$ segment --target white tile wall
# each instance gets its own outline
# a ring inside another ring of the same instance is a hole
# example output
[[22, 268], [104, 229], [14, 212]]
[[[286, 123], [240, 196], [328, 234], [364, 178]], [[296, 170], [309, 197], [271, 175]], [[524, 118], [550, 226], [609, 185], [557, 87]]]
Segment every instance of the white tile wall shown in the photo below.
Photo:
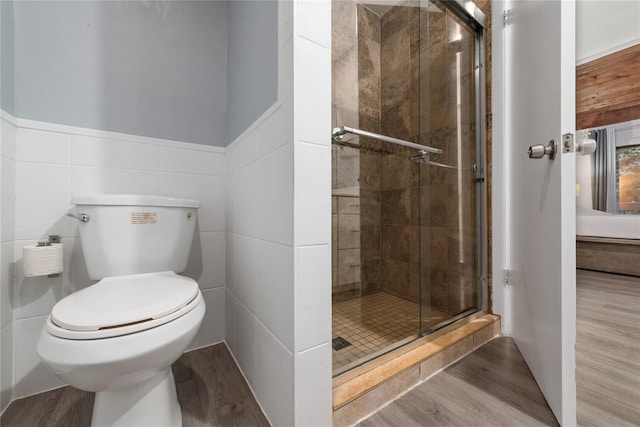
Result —
[[294, 337], [292, 325], [294, 321], [294, 288], [293, 249], [289, 246], [263, 241], [258, 241], [256, 258], [257, 280], [257, 299], [259, 303], [257, 307], [257, 317], [272, 334], [290, 351], [294, 348]]
[[[44, 290], [20, 284], [20, 316], [13, 323], [16, 329], [16, 395], [22, 396], [61, 384], [39, 366], [34, 344], [46, 316], [37, 314], [47, 310], [55, 298], [84, 286], [86, 278], [75, 222], [65, 218], [71, 196], [103, 192], [134, 192], [172, 195], [203, 200], [196, 245], [186, 273], [199, 281], [208, 306], [206, 318], [192, 348], [219, 341], [223, 336], [273, 425], [331, 425], [330, 319], [330, 227], [329, 184], [330, 158], [328, 153], [330, 122], [330, 2], [293, 2], [282, 0], [280, 6], [278, 102], [225, 152], [193, 146], [93, 131], [87, 132], [38, 124], [38, 131], [22, 128], [18, 134], [21, 143], [15, 179], [17, 224], [1, 235], [12, 241], [14, 228], [21, 245], [55, 231], [63, 235], [70, 262], [58, 289], [54, 286]], [[15, 147], [5, 146], [3, 137], [2, 158], [15, 158]], [[43, 212], [32, 209], [44, 201], [49, 209]], [[1, 172], [11, 174], [11, 161]], [[3, 341], [11, 334], [3, 327]]]
[[316, 426], [320, 427], [331, 425], [332, 413], [332, 383], [331, 346], [328, 342], [320, 346], [298, 353], [295, 360], [295, 388], [296, 392], [295, 413], [295, 426]]
[[257, 328], [258, 322], [256, 318], [241, 302], [236, 299], [233, 304], [233, 314], [235, 350], [234, 354], [241, 370], [247, 380], [255, 391], [256, 381], [257, 359], [269, 356], [263, 353], [258, 354], [257, 339]]
[[294, 413], [292, 409], [294, 390], [294, 361], [293, 356], [262, 324], [258, 324], [257, 331], [257, 349], [259, 356], [257, 362], [257, 375], [255, 393], [265, 411], [270, 423], [275, 426], [294, 426]]
[[[280, 7], [278, 103], [229, 146], [226, 157], [226, 176], [227, 284], [225, 338], [269, 420], [275, 425], [331, 425], [331, 415], [330, 290], [330, 181], [331, 161], [329, 148], [330, 116], [330, 2], [292, 2], [284, 0], [279, 2]], [[319, 387], [312, 386], [318, 380]]]
[[[2, 283], [2, 306], [6, 305], [5, 295], [10, 294], [13, 309], [16, 344], [14, 351], [15, 369], [15, 397], [36, 393], [62, 384], [40, 365], [35, 350], [36, 340], [44, 321], [55, 303], [68, 294], [94, 283], [88, 276], [77, 231], [77, 222], [65, 215], [72, 207], [69, 200], [74, 196], [102, 193], [126, 193], [161, 194], [201, 200], [202, 206], [191, 256], [185, 273], [199, 282], [208, 308], [202, 327], [190, 347], [195, 348], [217, 343], [224, 339], [225, 309], [225, 235], [224, 152], [218, 148], [27, 121], [23, 121], [29, 128], [21, 127], [18, 119], [16, 163], [15, 180], [11, 180], [11, 162], [3, 157], [2, 170], [9, 178], [3, 176], [2, 201], [4, 212], [6, 198], [11, 197], [11, 182], [15, 182], [15, 224], [5, 233], [5, 222], [11, 225], [12, 215], [2, 215], [3, 238], [12, 239], [1, 247], [9, 250], [10, 256], [2, 252], [3, 272], [9, 259], [15, 263], [15, 282], [11, 288]], [[22, 271], [22, 247], [50, 234], [60, 234], [65, 248], [65, 272], [58, 278], [24, 278]], [[12, 151], [3, 143], [3, 153]]]
[[13, 397], [14, 373], [14, 332], [15, 326], [13, 309], [11, 299], [13, 288], [15, 226], [15, 167], [16, 147], [15, 140], [16, 134], [15, 119], [1, 110], [0, 115], [0, 251], [0, 414], [4, 411]]
[[295, 307], [296, 326], [295, 331], [296, 351], [301, 352], [313, 347], [328, 343], [331, 338], [331, 272], [330, 251], [328, 245], [320, 245], [316, 246], [298, 247], [296, 254], [296, 265], [297, 273]]
[[331, 2], [310, 1], [295, 3], [294, 61], [295, 103], [294, 115], [295, 187], [294, 217], [295, 231], [295, 363], [295, 425], [331, 425], [332, 418], [331, 391], [331, 352], [330, 348], [331, 330], [331, 250], [330, 246], [331, 232], [331, 158], [329, 133], [331, 128], [331, 77], [330, 50]]
[[65, 237], [71, 237], [71, 219], [65, 216], [70, 208], [71, 190], [70, 192], [71, 176], [69, 167], [65, 165], [37, 163], [18, 161], [16, 165], [15, 228], [15, 240], [39, 239], [51, 234], [55, 234]]
[[39, 130], [19, 128], [17, 131], [17, 138], [20, 142], [16, 148], [17, 161], [66, 165], [70, 164], [71, 148], [71, 142], [72, 136], [64, 133], [57, 133]]
[[13, 307], [11, 301], [11, 286], [13, 278], [13, 272], [14, 268], [13, 264], [14, 256], [14, 244], [12, 241], [2, 242], [0, 248], [0, 323], [0, 327], [3, 328], [11, 323], [13, 319]]
[[13, 344], [14, 332], [13, 323], [12, 323], [5, 326], [0, 329], [0, 414], [4, 411], [12, 399], [13, 389], [13, 363], [14, 359], [13, 348]]
[[329, 147], [301, 142], [298, 142], [295, 149], [296, 175], [295, 179], [296, 193], [296, 241], [298, 245], [328, 244], [331, 233], [331, 152]]
[[159, 164], [159, 148], [157, 145], [107, 138], [99, 138], [91, 136], [81, 135], [72, 135], [71, 140], [71, 164], [81, 166], [92, 166], [110, 168], [153, 171], [157, 171]]
[[197, 334], [190, 344], [188, 350], [196, 349], [224, 341], [225, 327], [225, 290], [222, 286], [221, 288], [207, 289], [201, 290], [206, 304], [206, 312], [201, 326]]
[[[2, 204], [0, 208], [0, 239], [2, 242], [13, 241], [15, 237], [15, 160], [11, 158], [0, 156], [0, 184], [1, 200]], [[3, 140], [3, 144], [7, 143]]]
[[220, 288], [224, 288], [226, 281], [226, 270], [225, 261], [226, 257], [225, 238], [225, 233], [219, 232], [200, 232], [195, 235], [186, 270], [182, 274], [192, 278], [198, 282], [200, 289]]
[[37, 342], [47, 317], [48, 316], [41, 316], [24, 319], [19, 319], [15, 320], [15, 375], [14, 398], [19, 398], [62, 386], [65, 384], [46, 369], [42, 364], [35, 350]]
[[256, 163], [256, 202], [257, 208], [255, 212], [256, 236], [261, 239], [278, 243], [291, 245], [293, 241], [293, 143], [289, 143], [259, 159]]

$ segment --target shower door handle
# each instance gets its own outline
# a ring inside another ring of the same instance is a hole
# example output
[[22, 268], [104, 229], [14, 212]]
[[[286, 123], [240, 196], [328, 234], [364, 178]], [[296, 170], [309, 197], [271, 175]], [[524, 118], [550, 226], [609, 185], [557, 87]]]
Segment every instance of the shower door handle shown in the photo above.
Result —
[[545, 157], [543, 156], [548, 156], [550, 160], [554, 160], [556, 156], [557, 150], [557, 144], [554, 140], [550, 140], [547, 146], [540, 144], [528, 147], [528, 157], [532, 159], [539, 159]]

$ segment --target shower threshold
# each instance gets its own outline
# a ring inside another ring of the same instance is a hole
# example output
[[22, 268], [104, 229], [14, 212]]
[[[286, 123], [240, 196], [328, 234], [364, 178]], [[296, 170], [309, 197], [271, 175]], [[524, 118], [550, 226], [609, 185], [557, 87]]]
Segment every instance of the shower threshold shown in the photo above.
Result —
[[459, 359], [500, 334], [500, 320], [498, 316], [481, 312], [476, 312], [421, 338], [411, 340], [403, 346], [333, 378], [333, 393], [334, 425], [353, 425], [359, 420], [369, 415], [379, 408], [425, 380], [438, 371]]

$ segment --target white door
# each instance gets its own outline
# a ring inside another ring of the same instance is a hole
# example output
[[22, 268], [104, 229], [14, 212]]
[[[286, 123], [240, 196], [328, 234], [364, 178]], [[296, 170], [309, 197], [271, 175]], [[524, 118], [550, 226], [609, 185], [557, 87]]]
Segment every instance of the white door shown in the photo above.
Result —
[[[511, 333], [554, 414], [563, 427], [576, 425], [575, 344], [576, 328], [575, 261], [575, 153], [562, 153], [562, 134], [575, 132], [575, 7], [574, 1], [508, 0], [506, 6], [508, 12], [503, 30], [505, 87], [504, 94], [505, 145], [506, 245], [505, 264], [510, 273], [509, 281]], [[555, 158], [529, 159], [527, 152], [529, 146], [548, 143], [552, 139], [557, 142], [559, 151]]]

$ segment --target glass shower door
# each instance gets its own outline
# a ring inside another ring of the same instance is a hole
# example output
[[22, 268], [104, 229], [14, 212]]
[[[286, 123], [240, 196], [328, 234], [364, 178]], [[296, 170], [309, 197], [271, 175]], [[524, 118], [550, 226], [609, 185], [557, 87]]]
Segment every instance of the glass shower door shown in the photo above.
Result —
[[440, 2], [434, 2], [420, 11], [420, 143], [444, 150], [440, 153], [420, 158], [420, 252], [421, 330], [423, 334], [438, 328], [479, 309], [480, 297], [482, 210], [481, 202], [484, 183], [479, 174], [482, 170], [481, 132], [478, 126], [478, 98], [477, 67], [479, 55], [478, 34]]

